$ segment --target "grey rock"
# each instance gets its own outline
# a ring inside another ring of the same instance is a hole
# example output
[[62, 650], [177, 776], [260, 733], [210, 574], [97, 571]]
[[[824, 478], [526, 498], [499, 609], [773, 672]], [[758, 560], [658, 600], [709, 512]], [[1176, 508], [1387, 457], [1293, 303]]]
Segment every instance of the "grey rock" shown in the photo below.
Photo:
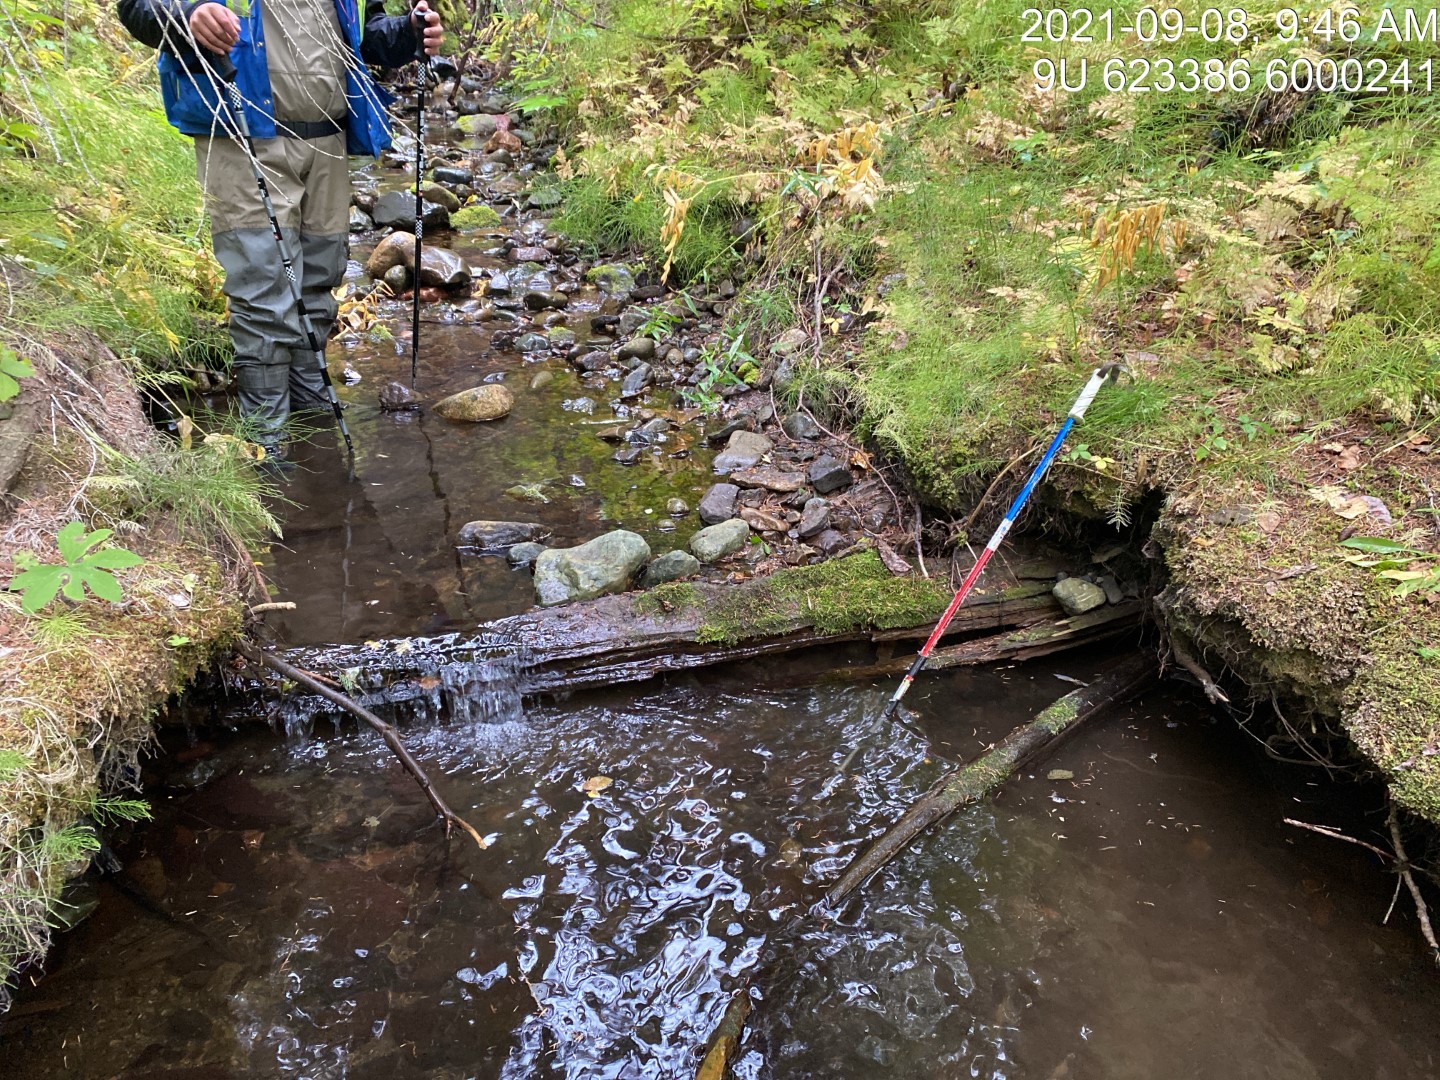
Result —
[[[673, 517], [683, 517], [689, 513], [690, 509], [689, 505], [684, 500], [677, 497], [671, 497], [666, 504], [666, 512]], [[726, 517], [732, 516], [727, 514]]]
[[809, 341], [807, 333], [799, 327], [792, 327], [784, 332], [770, 347], [771, 355], [783, 357], [791, 356]]
[[498, 296], [506, 296], [510, 294], [512, 286], [508, 275], [501, 273], [491, 275], [486, 287], [487, 294]]
[[645, 311], [631, 307], [620, 315], [616, 330], [618, 337], [631, 338], [650, 319]]
[[412, 389], [397, 381], [390, 381], [383, 385], [378, 392], [379, 405], [383, 411], [398, 411], [415, 410], [421, 408], [421, 399]]
[[552, 347], [558, 349], [567, 349], [576, 345], [577, 337], [574, 331], [566, 327], [558, 326], [549, 330], [546, 335]]
[[540, 540], [549, 535], [549, 530], [541, 524], [509, 521], [476, 520], [462, 526], [458, 539], [459, 546], [494, 553], [508, 550], [518, 544]]
[[444, 418], [458, 421], [477, 422], [491, 421], [508, 415], [514, 403], [513, 395], [505, 386], [493, 383], [462, 391], [443, 399], [434, 406], [434, 411]]
[[716, 524], [735, 517], [737, 501], [740, 490], [736, 485], [728, 483], [720, 483], [712, 486], [701, 498], [698, 509], [701, 520], [707, 524]]
[[550, 345], [549, 339], [545, 335], [535, 332], [527, 332], [516, 339], [515, 346], [518, 351], [525, 353], [543, 352], [549, 349]]
[[471, 279], [469, 270], [462, 258], [454, 252], [447, 249], [425, 245], [422, 250], [420, 280], [422, 284], [447, 288], [459, 287], [468, 283]]
[[621, 389], [621, 397], [628, 398], [639, 396], [653, 382], [654, 376], [653, 369], [647, 364], [642, 362], [625, 376]]
[[526, 210], [545, 210], [557, 208], [563, 201], [561, 193], [557, 188], [546, 188], [533, 191], [528, 196], [525, 205]]
[[[455, 126], [463, 136], [486, 138], [494, 134], [498, 126], [495, 116], [481, 112], [461, 116], [456, 122]], [[473, 106], [478, 109], [478, 102]]]
[[411, 276], [409, 268], [403, 264], [396, 264], [385, 271], [382, 279], [392, 292], [398, 294], [408, 288]]
[[744, 548], [750, 535], [750, 525], [741, 518], [731, 518], [703, 529], [692, 536], [689, 545], [690, 550], [702, 563], [713, 563]]
[[731, 432], [726, 449], [715, 458], [714, 471], [719, 474], [727, 474], [736, 470], [753, 466], [763, 459], [773, 448], [773, 444], [769, 438], [754, 432], [740, 429]]
[[851, 545], [849, 539], [843, 534], [834, 529], [825, 529], [811, 543], [824, 555], [831, 556]]
[[787, 437], [798, 440], [811, 440], [822, 434], [817, 424], [806, 413], [797, 413], [785, 418], [781, 426]]
[[474, 174], [470, 169], [459, 167], [442, 165], [434, 168], [432, 172], [432, 177], [437, 183], [449, 185], [474, 185]]
[[784, 391], [794, 382], [794, 365], [792, 360], [788, 357], [781, 360], [774, 370], [772, 378], [772, 384], [777, 391]]
[[604, 292], [622, 301], [629, 298], [636, 286], [634, 275], [630, 268], [623, 264], [613, 263], [597, 265], [586, 274], [586, 280], [598, 286]]
[[510, 107], [510, 102], [508, 97], [502, 93], [493, 90], [482, 94], [477, 98], [477, 105], [481, 114], [497, 115], [506, 113]]
[[592, 416], [597, 405], [594, 399], [583, 396], [572, 399], [568, 399], [562, 402], [561, 406], [563, 410]]
[[666, 553], [656, 558], [647, 566], [641, 583], [644, 588], [650, 588], [663, 583], [691, 576], [700, 570], [701, 562], [688, 552], [676, 550]]
[[641, 454], [641, 449], [632, 446], [621, 449], [611, 456], [613, 460], [622, 465], [629, 466], [635, 464], [638, 460]]
[[449, 214], [454, 214], [461, 209], [461, 203], [459, 197], [442, 185], [437, 183], [432, 183], [422, 187], [422, 198], [444, 207]]
[[621, 347], [616, 354], [619, 359], [636, 359], [647, 361], [654, 358], [656, 351], [656, 346], [654, 341], [648, 337], [636, 337]]
[[[414, 193], [402, 191], [391, 191], [378, 197], [372, 215], [377, 226], [413, 233], [415, 221]], [[449, 227], [449, 212], [444, 206], [428, 201], [423, 201], [423, 222], [426, 229], [444, 229]]]
[[616, 530], [573, 548], [547, 550], [538, 556], [535, 565], [535, 590], [538, 603], [545, 606], [625, 591], [637, 571], [650, 559], [651, 551], [645, 540], [637, 534], [626, 530]]
[[797, 527], [797, 534], [802, 538], [809, 538], [827, 529], [830, 523], [831, 514], [828, 502], [824, 498], [812, 497], [804, 504], [801, 519]]
[[531, 380], [530, 387], [533, 390], [538, 390], [547, 386], [553, 382], [555, 377], [553, 372], [548, 370], [543, 370], [536, 373]]
[[546, 549], [545, 545], [535, 542], [525, 542], [512, 546], [506, 554], [507, 561], [512, 567], [521, 568], [531, 566]]
[[575, 367], [587, 373], [598, 371], [606, 367], [610, 361], [609, 354], [599, 349], [581, 354], [572, 361]]
[[1058, 582], [1051, 591], [1067, 614], [1072, 616], [1081, 615], [1107, 603], [1106, 591], [1099, 586], [1080, 578], [1071, 577]]
[[374, 228], [375, 224], [372, 218], [364, 211], [353, 205], [350, 209], [348, 227], [350, 232], [365, 232]]
[[529, 262], [544, 263], [552, 259], [552, 253], [542, 246], [521, 246], [513, 249], [509, 254], [510, 261], [514, 263], [524, 263]]
[[1120, 604], [1124, 598], [1124, 593], [1114, 575], [1108, 573], [1100, 576], [1097, 582], [1104, 592], [1108, 603], [1113, 604]]
[[824, 494], [843, 489], [853, 483], [853, 477], [847, 465], [830, 455], [826, 454], [813, 461], [808, 471], [809, 481], [817, 493]]

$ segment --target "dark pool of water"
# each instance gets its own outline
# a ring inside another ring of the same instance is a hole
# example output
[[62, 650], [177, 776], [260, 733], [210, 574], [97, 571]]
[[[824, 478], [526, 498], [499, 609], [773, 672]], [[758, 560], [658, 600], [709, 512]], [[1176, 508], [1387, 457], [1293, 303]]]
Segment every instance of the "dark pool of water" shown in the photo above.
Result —
[[[267, 731], [171, 755], [153, 823], [127, 849], [131, 894], [106, 884], [99, 912], [60, 942], [47, 977], [4, 1023], [5, 1077], [692, 1077], [701, 1043], [767, 944], [781, 956], [752, 1019], [739, 1077], [1278, 1078], [1420, 1077], [1440, 1072], [1439, 987], [1404, 912], [1380, 927], [1389, 884], [1364, 852], [1282, 825], [1284, 815], [1335, 823], [1335, 791], [1311, 773], [1266, 762], [1232, 724], [1158, 691], [1075, 738], [989, 803], [965, 811], [884, 872], [834, 924], [785, 935], [777, 929], [941, 771], [930, 744], [898, 729], [842, 789], [816, 799], [884, 688], [756, 691], [753, 669], [739, 668], [638, 693], [599, 694], [486, 723], [413, 729], [407, 735], [456, 806], [495, 843], [483, 854], [457, 839], [446, 846], [416, 790], [371, 735], [347, 730], [281, 746]], [[967, 756], [1069, 687], [1052, 673], [1088, 676], [1091, 665], [1078, 661], [929, 678], [912, 694], [915, 716], [936, 747]]]

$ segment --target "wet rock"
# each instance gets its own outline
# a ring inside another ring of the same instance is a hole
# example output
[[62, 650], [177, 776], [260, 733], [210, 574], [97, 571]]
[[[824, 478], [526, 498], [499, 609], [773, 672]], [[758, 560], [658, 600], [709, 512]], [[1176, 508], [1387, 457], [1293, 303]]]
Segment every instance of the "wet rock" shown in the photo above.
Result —
[[532, 290], [526, 292], [522, 299], [526, 307], [532, 311], [543, 311], [549, 309], [560, 309], [566, 307], [569, 302], [569, 297], [564, 293], [552, 291]]
[[789, 522], [782, 517], [762, 508], [741, 507], [738, 515], [757, 532], [766, 533], [784, 533], [788, 531]]
[[493, 90], [477, 96], [477, 105], [481, 114], [499, 115], [508, 112], [510, 105], [510, 99], [502, 93]]
[[653, 560], [646, 568], [641, 583], [643, 588], [650, 588], [663, 583], [688, 577], [698, 572], [701, 565], [700, 561], [688, 552], [677, 550], [665, 553]]
[[730, 434], [726, 449], [717, 456], [714, 462], [714, 472], [724, 474], [756, 465], [774, 448], [770, 439], [757, 433], [737, 428]]
[[743, 488], [759, 488], [782, 494], [789, 494], [799, 490], [806, 485], [806, 476], [802, 473], [788, 471], [771, 466], [758, 466], [731, 472], [730, 479], [733, 483]]
[[689, 544], [690, 551], [703, 563], [713, 563], [744, 548], [750, 535], [750, 525], [741, 518], [732, 518], [702, 529], [692, 537]]
[[544, 263], [552, 259], [552, 253], [542, 246], [521, 246], [513, 249], [509, 254], [510, 261], [516, 263], [524, 263], [529, 262]]
[[1105, 574], [1100, 576], [1097, 583], [1104, 591], [1108, 604], [1120, 604], [1124, 598], [1124, 591], [1113, 574]]
[[392, 292], [397, 295], [409, 287], [410, 279], [410, 269], [403, 263], [391, 267], [384, 272], [382, 279]]
[[422, 284], [444, 288], [453, 288], [465, 285], [471, 280], [469, 269], [462, 258], [454, 252], [447, 249], [427, 245], [422, 248], [420, 279]]
[[809, 341], [806, 331], [798, 327], [793, 327], [783, 332], [780, 336], [770, 347], [770, 354], [779, 357], [787, 357], [793, 355]]
[[506, 551], [518, 544], [538, 541], [548, 536], [551, 530], [538, 523], [485, 520], [467, 522], [460, 530], [458, 537], [459, 546], [487, 553]]
[[558, 326], [548, 330], [547, 337], [552, 348], [559, 349], [567, 349], [572, 347], [576, 344], [577, 336], [574, 331], [562, 326]]
[[376, 194], [373, 190], [355, 190], [351, 196], [351, 204], [369, 214], [374, 209]]
[[454, 125], [462, 136], [483, 138], [487, 139], [495, 133], [498, 128], [497, 116], [477, 111], [459, 117]]
[[532, 566], [536, 560], [546, 549], [545, 545], [537, 542], [524, 542], [512, 546], [506, 554], [507, 561], [512, 567], [521, 568]]
[[624, 466], [630, 466], [636, 463], [641, 455], [641, 449], [632, 446], [621, 449], [612, 456], [612, 460]]
[[397, 381], [390, 381], [381, 387], [378, 393], [379, 404], [383, 411], [397, 411], [416, 410], [421, 407], [421, 399], [412, 389]]
[[586, 274], [586, 280], [598, 286], [602, 291], [623, 302], [629, 299], [636, 287], [635, 277], [629, 267], [623, 264], [614, 263], [597, 265]]
[[781, 425], [784, 432], [788, 437], [797, 440], [810, 440], [818, 437], [822, 434], [817, 424], [806, 413], [796, 413], [786, 418]]
[[562, 402], [561, 406], [564, 410], [592, 416], [598, 404], [594, 399], [582, 396], [574, 399], [568, 399]]
[[735, 517], [739, 488], [732, 483], [720, 483], [714, 485], [702, 496], [698, 509], [701, 520], [708, 524], [716, 524]]
[[754, 431], [755, 427], [754, 414], [746, 410], [741, 410], [734, 417], [718, 428], [705, 434], [705, 441], [710, 444], [717, 444], [728, 441], [733, 433], [740, 430]]
[[655, 342], [648, 337], [636, 337], [621, 347], [616, 354], [618, 359], [635, 359], [646, 361], [653, 359], [656, 351]]
[[447, 188], [437, 183], [432, 183], [422, 188], [422, 195], [423, 199], [444, 207], [448, 214], [452, 215], [461, 209], [461, 203], [459, 198]]
[[638, 534], [624, 530], [615, 530], [574, 548], [546, 550], [535, 561], [535, 590], [538, 603], [545, 606], [576, 600], [590, 599], [604, 594], [625, 591], [637, 571], [650, 559], [650, 547]]
[[499, 213], [487, 205], [477, 203], [463, 207], [451, 216], [451, 227], [457, 231], [464, 233], [496, 228], [502, 223]]
[[628, 398], [639, 396], [650, 386], [654, 379], [654, 373], [650, 365], [642, 362], [627, 374], [622, 384], [621, 391], [621, 397]]
[[375, 227], [373, 219], [364, 211], [357, 207], [351, 206], [349, 216], [349, 231], [353, 233], [369, 231]]
[[1104, 605], [1107, 599], [1105, 591], [1099, 586], [1080, 578], [1071, 577], [1058, 582], [1052, 590], [1052, 594], [1067, 614], [1073, 616], [1080, 615]]
[[507, 415], [513, 407], [513, 394], [501, 384], [487, 384], [463, 391], [446, 398], [436, 404], [433, 411], [447, 419], [470, 422], [480, 422], [498, 419]]
[[679, 518], [683, 517], [689, 513], [690, 509], [689, 505], [684, 500], [677, 497], [673, 497], [666, 502], [666, 512], [673, 517]]
[[834, 529], [826, 529], [818, 534], [811, 542], [816, 549], [826, 556], [832, 556], [848, 547], [850, 543], [846, 536]]
[[516, 339], [515, 348], [522, 353], [546, 352], [550, 346], [549, 340], [545, 335], [534, 332], [527, 332]]
[[396, 232], [388, 236], [374, 247], [365, 264], [365, 271], [377, 280], [383, 278], [387, 271], [396, 266], [409, 264], [413, 260], [414, 244], [413, 235]]
[[629, 338], [634, 336], [651, 318], [645, 310], [635, 308], [631, 308], [621, 314], [616, 325], [616, 333], [621, 337]]
[[595, 350], [581, 354], [572, 361], [575, 367], [584, 372], [589, 373], [601, 370], [609, 364], [610, 360], [608, 353], [599, 350]]
[[496, 273], [489, 278], [486, 284], [486, 293], [498, 296], [506, 296], [510, 294], [512, 286], [508, 275], [501, 273]]
[[853, 483], [853, 477], [847, 465], [831, 455], [825, 454], [812, 463], [808, 471], [808, 477], [811, 485], [818, 494], [824, 494], [843, 489]]
[[[393, 191], [378, 196], [372, 216], [377, 226], [396, 229], [413, 234], [415, 222], [415, 209], [413, 192]], [[431, 201], [423, 201], [423, 222], [426, 229], [444, 229], [449, 227], [449, 212], [445, 207]]]
[[535, 374], [530, 383], [531, 390], [538, 390], [547, 386], [553, 382], [555, 377], [553, 372], [547, 370], [543, 370]]
[[448, 185], [474, 185], [474, 175], [471, 169], [456, 166], [438, 165], [432, 171], [431, 175], [436, 183]]
[[669, 431], [671, 427], [670, 421], [663, 417], [652, 417], [640, 425], [638, 431], [651, 437], [663, 434]]
[[825, 499], [818, 497], [812, 497], [804, 505], [800, 521], [797, 527], [797, 535], [802, 538], [809, 538], [823, 531], [829, 527], [831, 516], [829, 505]]

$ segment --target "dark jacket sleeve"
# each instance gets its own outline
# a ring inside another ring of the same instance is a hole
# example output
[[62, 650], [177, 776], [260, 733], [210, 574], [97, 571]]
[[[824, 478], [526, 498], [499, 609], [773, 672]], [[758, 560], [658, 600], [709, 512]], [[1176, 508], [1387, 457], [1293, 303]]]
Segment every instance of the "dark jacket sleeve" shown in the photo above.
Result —
[[130, 34], [144, 45], [169, 52], [185, 62], [188, 68], [198, 68], [195, 42], [189, 31], [189, 17], [201, 4], [217, 0], [118, 0], [117, 9], [120, 20]]
[[384, 0], [367, 0], [365, 7], [365, 24], [361, 47], [361, 58], [366, 63], [380, 67], [398, 68], [415, 59], [418, 51], [418, 37], [408, 15], [389, 16], [384, 13]]

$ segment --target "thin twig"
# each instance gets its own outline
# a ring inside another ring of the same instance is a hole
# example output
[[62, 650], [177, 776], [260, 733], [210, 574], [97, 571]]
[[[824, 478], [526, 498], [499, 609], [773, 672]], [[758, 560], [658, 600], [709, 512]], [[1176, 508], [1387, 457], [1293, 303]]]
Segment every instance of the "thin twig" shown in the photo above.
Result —
[[295, 610], [298, 606], [293, 602], [266, 602], [251, 606], [247, 612], [252, 615], [274, 611], [288, 611]]
[[240, 653], [252, 662], [272, 669], [351, 713], [374, 728], [418, 784], [445, 824], [445, 833], [448, 838], [452, 826], [457, 826], [467, 833], [482, 851], [489, 845], [472, 826], [452, 810], [436, 790], [424, 770], [405, 747], [395, 728], [345, 694], [327, 686], [312, 674], [246, 642], [238, 646]]
[[1347, 835], [1332, 827], [1309, 823], [1286, 817], [1282, 819], [1286, 824], [1315, 832], [1321, 835], [1351, 843], [1369, 850], [1388, 864], [1394, 864], [1395, 856], [1373, 844]]
[[1437, 964], [1440, 964], [1440, 947], [1428, 915], [1428, 909], [1411, 872], [1411, 867], [1402, 842], [1398, 821], [1397, 807], [1392, 798], [1390, 805], [1388, 825], [1397, 862], [1396, 871], [1407, 887], [1414, 902], [1421, 932], [1427, 943]]

